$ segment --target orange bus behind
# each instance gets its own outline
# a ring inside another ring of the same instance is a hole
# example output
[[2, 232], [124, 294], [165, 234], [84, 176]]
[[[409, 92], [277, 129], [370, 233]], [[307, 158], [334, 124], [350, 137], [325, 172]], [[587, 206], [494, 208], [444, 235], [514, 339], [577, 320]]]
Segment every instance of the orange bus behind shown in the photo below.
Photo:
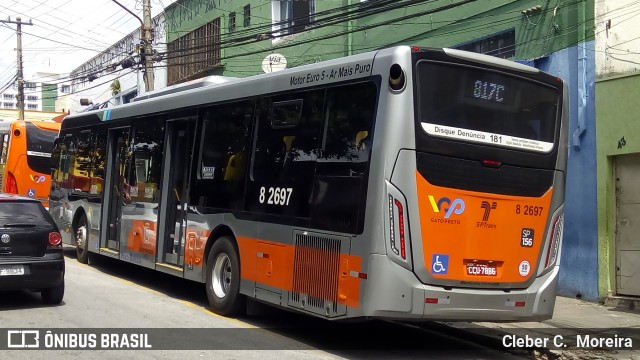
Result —
[[50, 192], [51, 156], [55, 139], [58, 135], [61, 124], [56, 122], [36, 121], [17, 121], [11, 124], [10, 137], [3, 177], [3, 192], [22, 195], [38, 199], [48, 208], [49, 192]]

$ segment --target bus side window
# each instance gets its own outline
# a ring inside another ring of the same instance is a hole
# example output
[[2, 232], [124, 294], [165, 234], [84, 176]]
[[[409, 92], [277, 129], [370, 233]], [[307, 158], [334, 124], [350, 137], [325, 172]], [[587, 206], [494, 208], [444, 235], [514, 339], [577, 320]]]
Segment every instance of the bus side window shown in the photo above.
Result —
[[107, 137], [106, 129], [102, 127], [98, 127], [93, 130], [91, 142], [95, 144], [94, 152], [92, 157], [93, 165], [93, 171], [90, 176], [91, 180], [90, 190], [90, 194], [97, 195], [101, 195], [103, 191], [105, 169]]
[[322, 142], [323, 146], [317, 161], [313, 192], [311, 196], [311, 218], [312, 226], [333, 231], [358, 232], [363, 223], [362, 210], [365, 206], [370, 156], [374, 137], [373, 128], [378, 88], [372, 83], [358, 83], [327, 89], [326, 116]]
[[244, 205], [244, 190], [252, 126], [254, 105], [254, 101], [243, 101], [239, 102], [213, 106], [205, 109], [200, 113], [202, 129], [199, 158], [196, 168], [196, 180], [190, 187], [190, 198], [195, 200], [199, 206], [213, 207], [227, 209], [242, 209]]
[[78, 134], [77, 141], [77, 146], [76, 155], [74, 159], [72, 178], [72, 182], [71, 186], [73, 190], [84, 192], [89, 192], [91, 185], [90, 175], [93, 171], [93, 162], [91, 158], [91, 154], [93, 150], [93, 146], [90, 141], [91, 132], [87, 131], [82, 131]]
[[161, 117], [149, 117], [138, 122], [135, 127], [132, 142], [130, 149], [130, 160], [129, 173], [127, 178], [130, 189], [130, 193], [131, 201], [142, 203], [158, 203], [158, 184], [162, 165], [164, 133], [164, 119]]
[[312, 189], [317, 156], [320, 146], [324, 109], [325, 89], [289, 93], [260, 99], [257, 113], [257, 125], [254, 150], [252, 157], [250, 178], [247, 203], [251, 211], [262, 212], [275, 215], [294, 216], [298, 218], [308, 218], [310, 213], [309, 197]]
[[2, 145], [0, 157], [0, 164], [2, 165], [6, 164], [8, 154], [9, 144], [9, 133], [3, 133], [1, 139]]
[[74, 190], [73, 183], [74, 166], [77, 142], [77, 138], [75, 133], [70, 133], [65, 135], [61, 149], [60, 157], [61, 163], [60, 168], [61, 172], [59, 175], [60, 177], [61, 187], [70, 190]]

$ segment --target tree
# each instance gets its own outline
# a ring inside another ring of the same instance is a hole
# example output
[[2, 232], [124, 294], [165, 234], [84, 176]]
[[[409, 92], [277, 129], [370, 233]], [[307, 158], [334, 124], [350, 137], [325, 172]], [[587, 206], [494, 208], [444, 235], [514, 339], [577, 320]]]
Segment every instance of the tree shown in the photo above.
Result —
[[121, 87], [120, 83], [118, 79], [115, 79], [110, 86], [112, 93], [113, 96], [118, 95], [121, 91]]

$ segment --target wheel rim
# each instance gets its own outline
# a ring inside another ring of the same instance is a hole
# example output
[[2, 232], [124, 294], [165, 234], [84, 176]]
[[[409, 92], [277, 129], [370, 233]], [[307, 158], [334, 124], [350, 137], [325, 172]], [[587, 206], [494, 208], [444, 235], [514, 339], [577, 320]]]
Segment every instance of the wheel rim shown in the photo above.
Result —
[[231, 285], [232, 275], [231, 263], [229, 258], [227, 254], [221, 253], [216, 257], [212, 271], [212, 287], [215, 294], [218, 298], [223, 298], [229, 293]]
[[82, 223], [82, 226], [78, 227], [77, 231], [76, 232], [76, 244], [79, 250], [84, 250], [86, 242], [86, 225]]

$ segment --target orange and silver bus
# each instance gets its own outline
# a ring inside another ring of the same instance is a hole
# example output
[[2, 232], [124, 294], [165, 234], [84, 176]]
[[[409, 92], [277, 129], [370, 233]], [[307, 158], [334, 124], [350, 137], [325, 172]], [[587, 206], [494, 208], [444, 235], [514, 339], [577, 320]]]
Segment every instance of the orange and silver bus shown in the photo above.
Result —
[[54, 140], [58, 135], [61, 124], [56, 122], [42, 121], [16, 121], [11, 124], [5, 164], [3, 174], [3, 193], [18, 194], [38, 199], [47, 207], [50, 187], [51, 161]]
[[79, 262], [99, 254], [203, 283], [212, 310], [225, 316], [243, 311], [247, 298], [328, 319], [369, 318], [419, 320], [512, 321], [548, 319], [552, 316], [558, 280], [567, 160], [567, 90], [562, 80], [531, 67], [498, 58], [456, 50], [401, 46], [212, 85], [205, 80], [187, 90], [174, 89], [143, 96], [129, 104], [66, 117], [53, 155], [64, 180], [83, 170], [83, 185], [53, 179], [50, 211], [64, 233], [64, 242], [75, 245]]

